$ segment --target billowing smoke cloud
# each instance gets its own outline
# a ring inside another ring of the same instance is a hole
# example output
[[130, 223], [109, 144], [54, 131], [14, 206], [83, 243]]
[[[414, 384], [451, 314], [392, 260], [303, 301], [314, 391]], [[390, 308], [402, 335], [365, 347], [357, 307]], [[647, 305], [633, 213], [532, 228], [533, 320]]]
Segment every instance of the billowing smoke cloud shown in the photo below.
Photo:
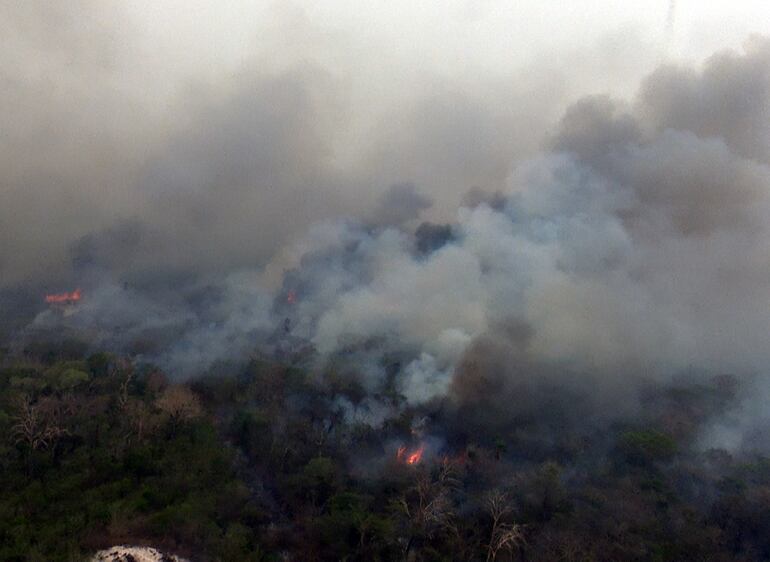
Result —
[[375, 225], [389, 226], [399, 226], [411, 220], [417, 219], [424, 210], [429, 209], [432, 205], [432, 200], [419, 193], [415, 185], [410, 183], [394, 184], [381, 198], [378, 205], [375, 209], [369, 222]]
[[[206, 46], [218, 9], [206, 20], [203, 6], [184, 7], [172, 22], [160, 19], [167, 7], [139, 1], [114, 10], [92, 0], [80, 0], [56, 7], [40, 1], [0, 3], [0, 29], [6, 46], [0, 58], [2, 116], [0, 146], [0, 289], [10, 290], [21, 284], [59, 285], [78, 281], [80, 273], [71, 267], [87, 257], [108, 262], [110, 270], [136, 279], [164, 274], [193, 276], [242, 268], [264, 267], [281, 250], [303, 236], [309, 223], [346, 216], [364, 217], [375, 224], [391, 223], [432, 203], [432, 219], [450, 220], [461, 196], [471, 185], [491, 191], [502, 189], [513, 163], [534, 151], [570, 92], [565, 68], [519, 62], [509, 71], [481, 75], [446, 74], [404, 58], [399, 52], [373, 45], [359, 33], [322, 27], [301, 6], [249, 4], [239, 7], [255, 29], [228, 24], [250, 38], [226, 57], [235, 30], [224, 30], [221, 49]], [[616, 51], [590, 45], [597, 68], [619, 68]], [[392, 186], [411, 184], [422, 199], [408, 202], [408, 189], [384, 195]], [[193, 20], [200, 26], [184, 45], [173, 42]], [[596, 69], [582, 68], [572, 78], [597, 75]], [[158, 37], [152, 29], [173, 26]], [[617, 83], [628, 78], [618, 70]]]
[[[632, 409], [637, 382], [669, 379], [686, 370], [707, 377], [730, 372], [767, 389], [766, 367], [770, 362], [770, 258], [767, 241], [770, 236], [770, 42], [756, 38], [740, 53], [717, 53], [700, 68], [664, 66], [645, 78], [636, 98], [627, 103], [604, 96], [583, 98], [569, 107], [541, 150], [523, 159], [512, 150], [527, 144], [509, 131], [511, 112], [500, 121], [478, 100], [455, 94], [424, 102], [420, 118], [374, 142], [361, 166], [342, 167], [337, 141], [348, 133], [339, 77], [312, 62], [276, 70], [251, 66], [223, 89], [196, 89], [183, 108], [171, 107], [172, 125], [149, 136], [146, 123], [133, 125], [131, 103], [123, 113], [97, 95], [112, 87], [110, 64], [86, 60], [76, 83], [92, 84], [79, 99], [108, 105], [78, 118], [61, 107], [5, 150], [3, 195], [0, 264], [7, 292], [23, 281], [46, 285], [55, 280], [82, 285], [85, 296], [74, 315], [45, 310], [27, 328], [26, 335], [64, 326], [88, 335], [94, 346], [125, 350], [183, 377], [255, 352], [302, 359], [320, 372], [330, 366], [355, 376], [367, 394], [361, 401], [340, 404], [350, 414], [377, 424], [404, 407], [427, 407], [444, 400], [465, 413], [480, 410], [494, 419], [526, 414], [555, 400], [549, 389], [560, 387], [564, 395], [612, 410]], [[436, 206], [464, 196], [443, 197], [434, 185], [423, 191], [421, 181], [435, 168], [440, 179], [461, 175], [465, 200], [448, 223], [419, 222]], [[49, 90], [31, 107], [24, 107], [29, 84], [19, 83], [14, 93], [18, 110], [2, 117], [16, 131], [45, 105], [65, 102]], [[706, 440], [739, 444], [758, 418], [738, 416]], [[34, 159], [25, 154], [35, 139], [50, 133], [52, 146], [38, 145]], [[77, 181], [85, 187], [57, 195], [56, 185]], [[65, 139], [83, 139], [94, 146], [63, 145]], [[401, 138], [407, 138], [406, 150], [392, 153]], [[134, 152], [113, 158], [115, 151], [127, 147]], [[386, 163], [399, 164], [386, 179]], [[384, 398], [394, 387], [401, 399]], [[73, 132], [56, 135], [62, 125]]]

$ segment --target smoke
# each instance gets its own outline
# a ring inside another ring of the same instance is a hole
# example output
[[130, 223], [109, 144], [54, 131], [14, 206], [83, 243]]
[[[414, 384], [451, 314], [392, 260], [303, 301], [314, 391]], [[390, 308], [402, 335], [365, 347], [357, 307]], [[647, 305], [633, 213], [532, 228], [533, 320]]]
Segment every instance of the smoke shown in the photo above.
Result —
[[399, 226], [411, 220], [417, 219], [423, 211], [430, 208], [433, 204], [432, 200], [419, 193], [415, 185], [410, 183], [392, 185], [383, 195], [375, 209], [369, 222], [374, 225], [387, 226]]
[[666, 42], [670, 43], [674, 33], [676, 20], [676, 13], [677, 9], [676, 4], [676, 0], [669, 0], [668, 10], [667, 12], [666, 19], [665, 34]]
[[[686, 370], [706, 379], [726, 372], [755, 382], [766, 396], [765, 371], [770, 359], [770, 318], [763, 306], [770, 296], [770, 128], [770, 41], [756, 37], [740, 52], [718, 52], [699, 67], [666, 65], [649, 74], [631, 100], [602, 95], [583, 97], [568, 107], [554, 128], [547, 128], [558, 100], [523, 101], [523, 89], [510, 92], [512, 108], [491, 103], [483, 88], [451, 91], [415, 84], [416, 94], [397, 108], [378, 108], [382, 126], [362, 149], [345, 145], [367, 129], [354, 110], [347, 67], [328, 67], [323, 53], [302, 61], [282, 52], [281, 65], [257, 56], [219, 88], [206, 83], [148, 100], [136, 88], [123, 28], [112, 27], [86, 2], [89, 33], [105, 41], [96, 57], [71, 18], [58, 22], [56, 48], [23, 32], [49, 17], [30, 8], [5, 10], [5, 31], [28, 64], [23, 69], [4, 56], [3, 76], [18, 77], [2, 95], [8, 104], [0, 125], [16, 134], [3, 140], [0, 268], [5, 296], [28, 286], [77, 283], [84, 295], [74, 315], [39, 309], [18, 339], [66, 329], [85, 335], [95, 348], [117, 349], [162, 366], [177, 377], [190, 377], [223, 362], [261, 353], [302, 361], [318, 373], [332, 367], [355, 376], [367, 394], [361, 400], [341, 399], [339, 407], [351, 417], [378, 425], [405, 408], [431, 408], [445, 402], [473, 423], [497, 426], [549, 407], [564, 411], [567, 421], [636, 410], [637, 390], [648, 381], [667, 382]], [[742, 443], [758, 419], [749, 405], [720, 424], [703, 442]]]
[[[113, 11], [92, 0], [82, 0], [54, 8], [39, 1], [0, 3], [0, 29], [7, 45], [0, 59], [2, 115], [0, 217], [0, 287], [7, 290], [36, 282], [57, 285], [78, 281], [71, 254], [84, 240], [97, 247], [113, 272], [136, 279], [168, 272], [189, 277], [242, 268], [264, 267], [305, 234], [308, 224], [349, 215], [377, 222], [398, 220], [398, 200], [383, 200], [390, 186], [412, 183], [425, 201], [401, 202], [422, 209], [432, 200], [431, 220], [450, 220], [463, 193], [472, 185], [491, 191], [502, 189], [513, 163], [535, 152], [544, 134], [573, 92], [597, 86], [590, 79], [603, 75], [608, 65], [617, 71], [599, 87], [626, 83], [629, 56], [644, 66], [651, 57], [632, 37], [623, 53], [590, 44], [571, 49], [591, 51], [589, 66], [551, 64], [547, 47], [537, 53], [538, 61], [515, 61], [503, 72], [442, 71], [428, 53], [418, 59], [393, 49], [391, 38], [368, 39], [356, 25], [340, 30], [313, 20], [312, 7], [249, 4], [238, 17], [227, 10], [173, 8], [138, 2]], [[123, 240], [94, 241], [108, 234], [122, 231], [131, 236]], [[222, 49], [206, 46], [215, 39]]]
[[767, 451], [769, 446], [766, 429], [770, 420], [768, 416], [766, 407], [770, 385], [766, 372], [762, 376], [744, 383], [742, 391], [735, 405], [712, 423], [705, 426], [698, 436], [697, 446], [703, 450], [716, 449], [721, 449], [732, 452], [749, 451]]

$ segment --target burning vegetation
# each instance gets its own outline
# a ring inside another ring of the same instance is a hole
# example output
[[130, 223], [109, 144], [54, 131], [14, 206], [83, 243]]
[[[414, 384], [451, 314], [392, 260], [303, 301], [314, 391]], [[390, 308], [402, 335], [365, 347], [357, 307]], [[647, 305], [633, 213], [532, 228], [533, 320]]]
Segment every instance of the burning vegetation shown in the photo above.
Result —
[[81, 289], [78, 288], [71, 292], [66, 292], [62, 293], [45, 295], [44, 299], [46, 303], [54, 305], [69, 305], [74, 304], [80, 301], [82, 297]]
[[397, 461], [409, 465], [414, 465], [418, 464], [422, 461], [425, 450], [425, 444], [420, 444], [416, 449], [410, 450], [403, 446], [398, 448], [396, 456]]
[[[758, 560], [770, 553], [770, 529], [758, 515], [768, 508], [763, 489], [770, 480], [770, 462], [762, 455], [739, 456], [716, 450], [698, 451], [702, 428], [735, 406], [738, 388], [735, 380], [725, 376], [707, 385], [649, 387], [645, 397], [645, 413], [618, 418], [613, 426], [588, 421], [580, 403], [591, 397], [552, 394], [531, 414], [499, 418], [493, 430], [481, 415], [461, 415], [461, 404], [447, 402], [409, 411], [376, 427], [346, 415], [342, 404], [356, 401], [356, 390], [329, 375], [320, 379], [306, 369], [262, 359], [183, 384], [172, 382], [161, 370], [109, 354], [80, 355], [76, 348], [37, 349], [16, 360], [6, 359], [0, 371], [0, 422], [9, 437], [0, 483], [0, 559], [19, 560], [33, 547], [46, 554], [46, 560], [86, 559], [88, 554], [118, 544], [150, 544], [193, 560], [258, 560], [283, 553], [300, 560], [377, 559], [434, 560], [438, 555], [455, 560], [564, 560], [565, 548], [584, 559], [619, 560], [653, 557], [658, 551], [675, 560]], [[82, 514], [63, 537], [58, 526], [62, 511]], [[19, 520], [35, 532], [18, 534]], [[118, 511], [121, 519], [103, 515]]]
[[[541, 123], [542, 138], [529, 130], [547, 106], [522, 107], [514, 93], [491, 95], [491, 84], [518, 82], [496, 78], [476, 93], [449, 86], [452, 96], [422, 90], [406, 109], [390, 103], [382, 115], [368, 114], [361, 91], [336, 92], [356, 81], [346, 72], [326, 72], [307, 60], [283, 73], [284, 53], [238, 76], [221, 91], [188, 96], [193, 113], [160, 120], [176, 130], [159, 132], [154, 122], [126, 148], [117, 125], [138, 106], [121, 97], [115, 120], [97, 88], [152, 97], [158, 92], [88, 75], [121, 66], [124, 54], [84, 58], [82, 40], [62, 54], [37, 40], [50, 34], [50, 20], [32, 34], [33, 13], [24, 11], [16, 40], [31, 54], [43, 52], [51, 63], [8, 66], [33, 72], [10, 82], [13, 108], [47, 109], [19, 131], [32, 131], [0, 171], [20, 212], [1, 204], [3, 239], [26, 240], [27, 248], [0, 249], [0, 561], [81, 561], [113, 545], [147, 545], [196, 561], [337, 560], [606, 562], [610, 561], [745, 562], [770, 559], [770, 316], [763, 305], [770, 300], [770, 136], [770, 40], [755, 37], [742, 52], [718, 53], [698, 69], [666, 64], [646, 77], [632, 101], [590, 95], [567, 107], [558, 123]], [[67, 88], [40, 88], [38, 75], [54, 80], [64, 68], [78, 72], [75, 90], [89, 93], [52, 125], [49, 109], [66, 108]], [[80, 175], [91, 183], [59, 221], [41, 194], [77, 184]], [[67, 151], [44, 158], [30, 147], [40, 138]], [[82, 175], [68, 158], [91, 146]], [[318, 51], [319, 59], [332, 61], [338, 34]], [[95, 196], [107, 182], [125, 191], [100, 201]], [[88, 143], [48, 136], [84, 130]], [[87, 289], [43, 295], [42, 287], [74, 287]], [[367, 141], [361, 154], [336, 142]], [[365, 123], [341, 109], [351, 99]], [[124, 42], [105, 32], [109, 54]], [[389, 175], [392, 169], [421, 180], [419, 185]], [[78, 38], [65, 27], [55, 46]], [[91, 109], [96, 123], [80, 124]], [[95, 220], [68, 223], [92, 212]], [[504, 109], [484, 105], [505, 98]]]

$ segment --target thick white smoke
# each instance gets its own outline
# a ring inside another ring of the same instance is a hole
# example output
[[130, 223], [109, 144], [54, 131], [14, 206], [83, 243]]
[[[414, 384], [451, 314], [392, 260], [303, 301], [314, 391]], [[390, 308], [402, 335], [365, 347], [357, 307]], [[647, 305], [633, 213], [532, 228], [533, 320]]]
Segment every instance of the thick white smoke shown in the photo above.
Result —
[[[340, 78], [316, 63], [277, 70], [249, 66], [227, 92], [208, 92], [178, 114], [180, 122], [153, 141], [149, 157], [124, 160], [118, 170], [88, 166], [66, 151], [38, 169], [19, 151], [17, 171], [8, 175], [0, 234], [24, 240], [22, 251], [0, 251], [0, 269], [11, 272], [2, 286], [43, 279], [47, 252], [54, 256], [59, 278], [83, 286], [85, 297], [76, 314], [62, 318], [54, 311], [41, 312], [28, 330], [68, 327], [86, 333], [95, 346], [128, 351], [184, 377], [256, 351], [292, 357], [311, 349], [313, 367], [352, 370], [368, 394], [361, 404], [343, 403], [347, 412], [378, 423], [396, 411], [377, 397], [393, 386], [408, 406], [422, 406], [466, 389], [480, 342], [497, 341], [487, 352], [500, 354], [498, 378], [541, 377], [568, 385], [598, 385], [597, 392], [611, 394], [647, 379], [665, 380], [687, 370], [705, 377], [727, 373], [749, 378], [765, 389], [770, 350], [770, 136], [770, 42], [755, 37], [741, 53], [720, 51], [699, 68], [666, 65], [646, 77], [634, 99], [621, 101], [604, 96], [584, 98], [571, 105], [541, 149], [515, 129], [519, 112], [486, 105], [485, 97], [454, 93], [426, 95], [405, 114], [416, 117], [377, 141], [358, 167], [342, 167], [338, 144], [348, 116], [338, 97]], [[57, 243], [33, 237], [30, 217], [41, 214], [30, 196], [51, 192], [51, 177], [86, 182], [71, 205], [44, 207], [53, 231], [62, 210], [88, 224], [68, 220]], [[446, 208], [449, 198], [436, 198], [449, 177], [468, 190], [481, 180], [445, 225], [418, 224], [434, 203]], [[120, 124], [104, 129], [97, 122], [93, 143], [136, 148], [146, 133]], [[125, 201], [116, 189], [115, 216], [99, 209], [98, 186], [113, 180], [128, 189]], [[377, 199], [359, 185], [382, 181], [393, 162], [408, 175], [387, 179], [393, 186]], [[99, 61], [85, 61], [79, 72], [102, 76]], [[403, 137], [410, 141], [405, 152], [395, 150]], [[14, 98], [19, 104], [26, 86], [20, 84]], [[432, 177], [425, 196], [419, 182]], [[746, 432], [750, 421], [730, 425]]]

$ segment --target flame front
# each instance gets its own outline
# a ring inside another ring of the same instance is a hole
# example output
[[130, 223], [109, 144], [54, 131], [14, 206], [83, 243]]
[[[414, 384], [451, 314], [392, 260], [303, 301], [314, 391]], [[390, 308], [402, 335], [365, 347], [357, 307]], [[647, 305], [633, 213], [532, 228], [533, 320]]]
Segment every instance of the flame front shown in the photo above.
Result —
[[81, 291], [79, 288], [70, 293], [66, 292], [64, 293], [45, 295], [45, 302], [50, 304], [71, 303], [79, 301], [81, 298]]

